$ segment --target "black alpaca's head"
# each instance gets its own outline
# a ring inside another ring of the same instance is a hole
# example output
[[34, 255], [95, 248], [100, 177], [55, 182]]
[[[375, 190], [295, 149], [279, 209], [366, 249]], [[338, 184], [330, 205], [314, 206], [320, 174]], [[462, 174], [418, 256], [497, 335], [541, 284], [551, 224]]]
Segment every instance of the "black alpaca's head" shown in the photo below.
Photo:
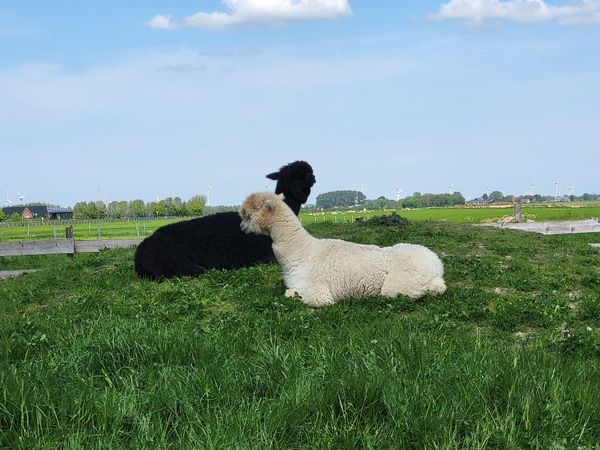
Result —
[[267, 175], [266, 177], [272, 180], [277, 180], [275, 192], [277, 194], [284, 193], [285, 201], [297, 216], [300, 210], [300, 206], [306, 202], [310, 194], [312, 187], [316, 181], [312, 168], [309, 163], [302, 161], [296, 161], [281, 167], [279, 171]]

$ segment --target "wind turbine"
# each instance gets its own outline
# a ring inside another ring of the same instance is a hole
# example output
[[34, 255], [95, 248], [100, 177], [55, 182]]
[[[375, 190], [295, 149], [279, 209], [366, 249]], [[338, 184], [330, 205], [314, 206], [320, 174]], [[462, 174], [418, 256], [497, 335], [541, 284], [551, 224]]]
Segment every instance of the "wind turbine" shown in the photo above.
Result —
[[528, 191], [530, 196], [534, 196], [535, 194], [535, 182], [531, 182], [528, 186]]
[[206, 202], [205, 206], [210, 206], [210, 193], [212, 189], [212, 185], [210, 185], [207, 187]]
[[448, 194], [453, 195], [454, 191], [454, 189], [455, 185], [452, 183], [448, 186], [449, 192], [450, 193]]
[[489, 184], [486, 184], [485, 189], [486, 187], [486, 194], [489, 199], [490, 192], [490, 188]]
[[392, 192], [396, 195], [396, 201], [400, 201], [401, 194], [403, 193], [403, 189], [399, 187], [399, 186], [397, 183], [395, 191]]
[[23, 199], [25, 198], [27, 194], [22, 194], [17, 190], [19, 202], [22, 204], [23, 203]]
[[573, 184], [568, 188], [569, 196], [573, 196], [574, 194], [574, 193], [576, 186]]
[[5, 202], [7, 205], [11, 205], [14, 203], [10, 200], [8, 191], [7, 189], [6, 194], [6, 198]]
[[111, 209], [109, 201], [105, 193], [101, 190], [101, 186], [99, 183], [98, 187], [97, 198], [96, 203], [97, 207], [103, 210], [107, 216], [111, 216], [113, 212]]
[[[365, 189], [364, 185], [361, 184], [360, 188], [358, 188], [358, 192], [362, 193], [365, 197], [366, 199]], [[355, 197], [355, 204], [358, 205], [359, 203], [359, 197], [357, 194]]]
[[559, 186], [560, 180], [557, 179], [554, 183], [555, 187], [555, 199], [558, 199], [559, 195]]

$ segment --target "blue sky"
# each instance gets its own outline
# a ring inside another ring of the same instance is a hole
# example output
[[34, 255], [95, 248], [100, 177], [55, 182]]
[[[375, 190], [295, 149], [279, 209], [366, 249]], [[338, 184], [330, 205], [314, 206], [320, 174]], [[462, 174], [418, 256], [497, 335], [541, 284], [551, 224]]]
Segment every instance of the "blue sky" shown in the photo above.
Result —
[[44, 201], [67, 206], [81, 200], [124, 200], [204, 194], [210, 184], [212, 204], [239, 204], [250, 192], [266, 189], [264, 175], [293, 160], [304, 159], [312, 163], [317, 179], [310, 202], [320, 193], [340, 189], [364, 189], [367, 197], [393, 196], [397, 184], [406, 192], [446, 192], [450, 183], [467, 196], [481, 195], [486, 187], [521, 195], [533, 181], [537, 193], [553, 193], [556, 179], [563, 194], [574, 183], [577, 194], [600, 191], [600, 0], [579, 2], [530, 0], [466, 0], [403, 2], [348, 0], [111, 1], [97, 2], [0, 0], [0, 193], [16, 201], [17, 191], [27, 194], [26, 201]]

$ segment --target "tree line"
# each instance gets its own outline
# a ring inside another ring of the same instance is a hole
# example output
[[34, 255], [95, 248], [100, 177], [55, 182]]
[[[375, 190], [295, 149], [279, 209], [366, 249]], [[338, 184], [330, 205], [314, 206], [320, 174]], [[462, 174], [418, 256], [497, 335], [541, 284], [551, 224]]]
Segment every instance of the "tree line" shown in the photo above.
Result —
[[[534, 203], [555, 202], [558, 198], [554, 195], [542, 195], [540, 194], [516, 196], [511, 194], [505, 195], [499, 191], [494, 191], [489, 194], [483, 194], [480, 198], [485, 201], [491, 201], [509, 203], [516, 199], [518, 199]], [[562, 200], [567, 199], [572, 202], [579, 201], [596, 201], [600, 200], [600, 194], [593, 194], [585, 193], [580, 196], [572, 195], [562, 195], [558, 197], [559, 201]]]
[[206, 202], [206, 198], [201, 195], [197, 195], [184, 202], [180, 197], [169, 197], [158, 201], [146, 202], [140, 199], [129, 201], [114, 201], [107, 203], [101, 201], [91, 202], [79, 202], [74, 205], [73, 210], [73, 218], [79, 220], [113, 218], [117, 219], [124, 218], [151, 217], [178, 216], [202, 216]]
[[[315, 210], [329, 210], [337, 208], [349, 208], [358, 207], [369, 210], [438, 207], [442, 207], [462, 205], [466, 203], [466, 199], [460, 192], [435, 194], [415, 192], [411, 195], [397, 201], [386, 198], [382, 196], [375, 199], [367, 199], [361, 191], [345, 190], [325, 192], [317, 196], [315, 206], [305, 205], [304, 209], [308, 211]], [[516, 199], [537, 203], [550, 202], [556, 202], [556, 197], [549, 195], [543, 196], [538, 194], [517, 196], [510, 194], [506, 195], [499, 191], [493, 191], [489, 194], [485, 193], [477, 200], [486, 203], [490, 202], [499, 203], [511, 203]], [[565, 199], [572, 201], [600, 201], [600, 194], [593, 194], [585, 193], [580, 196], [561, 196], [558, 200]]]
[[376, 199], [367, 200], [365, 195], [361, 191], [345, 190], [335, 191], [320, 194], [316, 199], [316, 208], [326, 210], [337, 208], [348, 208], [360, 206], [365, 209], [392, 209], [411, 208], [438, 207], [459, 205], [465, 203], [465, 199], [459, 191], [453, 194], [423, 194], [416, 192], [411, 196], [405, 198], [398, 201], [388, 199], [382, 196]]
[[322, 209], [331, 209], [337, 207], [350, 207], [364, 204], [366, 200], [366, 196], [360, 191], [346, 190], [340, 190], [325, 193], [318, 195], [316, 199], [316, 207]]
[[[140, 199], [129, 201], [114, 201], [107, 203], [101, 201], [77, 202], [73, 208], [73, 218], [79, 220], [113, 218], [117, 219], [124, 218], [178, 216], [188, 217], [227, 211], [237, 211], [238, 206], [206, 206], [206, 198], [202, 195], [197, 195], [184, 202], [180, 197], [169, 197], [162, 200], [146, 202]], [[317, 196], [315, 205], [305, 205], [303, 210], [329, 210], [337, 208], [350, 208], [357, 207], [370, 210], [434, 207], [439, 207], [460, 205], [465, 203], [465, 199], [460, 192], [437, 194], [415, 192], [414, 194], [398, 201], [389, 199], [382, 196], [375, 199], [367, 199], [363, 192], [352, 190], [340, 190], [321, 194]], [[506, 195], [499, 191], [494, 191], [489, 194], [484, 194], [479, 198], [484, 201], [507, 202], [512, 202], [515, 197], [511, 195]], [[526, 195], [518, 198], [538, 203], [555, 201], [554, 196], [544, 196], [536, 194], [532, 196]], [[600, 194], [593, 194], [585, 193], [580, 196], [567, 196], [572, 201], [600, 201]], [[21, 221], [22, 217], [16, 213], [8, 218], [0, 207], [0, 222], [8, 220]], [[43, 203], [28, 203], [28, 205], [47, 205]]]
[[465, 197], [459, 192], [455, 192], [452, 194], [447, 193], [439, 194], [435, 194], [427, 193], [423, 194], [416, 192], [412, 195], [401, 200], [402, 206], [404, 208], [414, 208], [437, 207], [441, 207], [461, 205], [465, 204]]

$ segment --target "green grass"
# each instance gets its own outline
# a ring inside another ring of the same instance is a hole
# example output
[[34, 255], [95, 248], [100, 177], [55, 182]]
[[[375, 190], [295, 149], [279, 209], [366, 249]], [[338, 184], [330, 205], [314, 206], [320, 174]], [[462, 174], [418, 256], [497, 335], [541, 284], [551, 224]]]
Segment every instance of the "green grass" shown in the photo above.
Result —
[[[506, 207], [467, 207], [428, 208], [409, 210], [400, 210], [396, 212], [412, 221], [443, 221], [459, 223], [479, 223], [496, 220], [506, 216], [514, 215], [514, 207], [508, 206]], [[600, 217], [600, 205], [593, 204], [585, 206], [580, 204], [576, 207], [560, 206], [524, 206], [522, 211], [526, 218], [537, 221], [576, 220]], [[354, 221], [358, 218], [366, 219], [379, 215], [390, 214], [394, 211], [341, 212], [334, 213], [300, 214], [303, 222], [309, 224], [328, 222], [341, 223]]]
[[[113, 222], [105, 221], [100, 221], [85, 223], [77, 223], [73, 224], [73, 235], [75, 239], [83, 240], [98, 239], [98, 227], [100, 227], [100, 237], [103, 239], [116, 239], [137, 238], [139, 233], [140, 238], [144, 238], [154, 232], [157, 228], [179, 220], [187, 220], [185, 219], [173, 218], [175, 219], [168, 219], [133, 221], [117, 221]], [[53, 239], [56, 227], [56, 237], [60, 239], [65, 237], [65, 231], [66, 223], [57, 223], [48, 225], [37, 223], [28, 225], [26, 221], [18, 226], [12, 226], [0, 227], [0, 242], [24, 240], [30, 240]], [[136, 230], [136, 222], [138, 227]]]
[[598, 448], [600, 434], [600, 250], [588, 246], [598, 235], [543, 236], [449, 223], [414, 222], [404, 229], [327, 223], [308, 226], [312, 234], [382, 245], [403, 241], [425, 244], [443, 256], [449, 290], [444, 296], [415, 302], [406, 298], [350, 300], [322, 310], [311, 310], [297, 300], [285, 298], [281, 272], [275, 264], [234, 271], [214, 271], [204, 276], [155, 283], [138, 280], [133, 273], [131, 249], [77, 255], [72, 262], [64, 256], [1, 258], [0, 269], [42, 267], [40, 272], [0, 282], [0, 448], [21, 449], [50, 448], [306, 448], [498, 448]]

